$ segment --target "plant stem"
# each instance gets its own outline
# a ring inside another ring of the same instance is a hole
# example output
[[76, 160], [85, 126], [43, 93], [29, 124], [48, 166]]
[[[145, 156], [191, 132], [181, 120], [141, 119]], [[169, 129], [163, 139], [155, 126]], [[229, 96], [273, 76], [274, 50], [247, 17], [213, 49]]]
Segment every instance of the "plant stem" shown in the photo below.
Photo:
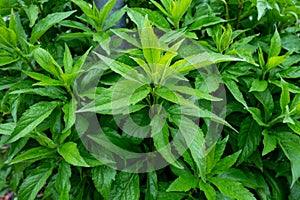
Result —
[[271, 121], [267, 124], [269, 128], [270, 127], [271, 127], [280, 121], [282, 121], [280, 120], [286, 116], [283, 115], [281, 115], [277, 117]]
[[242, 0], [239, 2], [238, 10], [238, 14], [237, 17], [236, 24], [235, 28], [238, 29], [239, 27], [241, 16], [241, 15], [243, 8], [244, 1]]
[[30, 60], [31, 59], [26, 58], [23, 54], [21, 50], [17, 47], [13, 49], [15, 50], [15, 52], [21, 57], [22, 61], [28, 65], [31, 69], [33, 71], [35, 71], [35, 68], [32, 64]]

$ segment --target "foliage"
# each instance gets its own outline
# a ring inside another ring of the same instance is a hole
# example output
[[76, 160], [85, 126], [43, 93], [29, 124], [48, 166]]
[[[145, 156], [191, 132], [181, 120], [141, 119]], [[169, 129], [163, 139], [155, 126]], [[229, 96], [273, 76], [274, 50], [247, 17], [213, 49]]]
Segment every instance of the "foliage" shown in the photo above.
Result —
[[[18, 200], [49, 199], [173, 199], [234, 199], [293, 200], [299, 199], [300, 178], [300, 117], [299, 26], [300, 4], [294, 0], [283, 1], [251, 0], [210, 1], [198, 0], [193, 1], [175, 0], [127, 1], [128, 5], [113, 14], [109, 14], [116, 0], [110, 0], [100, 11], [90, 2], [79, 0], [51, 1], [47, 0], [1, 0], [0, 5], [0, 145], [1, 149], [0, 176], [0, 197], [11, 188]], [[148, 161], [120, 152], [118, 148], [140, 154], [156, 151], [162, 165], [158, 171]], [[127, 17], [127, 28], [112, 28], [125, 13]], [[121, 167], [110, 161], [122, 158], [124, 162]], [[100, 130], [90, 128], [94, 119]], [[124, 49], [124, 44], [132, 48]], [[143, 132], [144, 138], [138, 137]], [[110, 144], [117, 148], [112, 150]]]

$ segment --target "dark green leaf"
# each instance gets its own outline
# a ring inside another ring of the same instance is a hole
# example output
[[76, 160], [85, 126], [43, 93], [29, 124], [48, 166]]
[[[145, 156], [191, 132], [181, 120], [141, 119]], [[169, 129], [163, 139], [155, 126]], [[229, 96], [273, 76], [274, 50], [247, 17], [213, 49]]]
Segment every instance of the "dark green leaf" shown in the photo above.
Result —
[[106, 166], [99, 166], [101, 167], [96, 167], [92, 168], [92, 178], [95, 186], [98, 191], [102, 195], [105, 200], [109, 199], [110, 194], [111, 190], [111, 186], [114, 179], [115, 181], [115, 177], [117, 173], [117, 171]]
[[177, 161], [176, 163], [176, 159], [173, 154], [171, 150], [171, 148], [169, 140], [169, 132], [167, 124], [165, 123], [165, 119], [159, 114], [158, 114], [153, 117], [153, 118], [150, 125], [151, 125], [152, 131], [152, 136], [154, 143], [154, 145], [156, 149], [162, 156], [167, 162], [173, 165], [178, 168], [182, 168], [182, 167]]
[[37, 42], [42, 35], [54, 25], [57, 23], [58, 23], [71, 15], [77, 11], [71, 11], [67, 12], [61, 12], [53, 13], [48, 15], [37, 23], [32, 30], [31, 35], [30, 42], [33, 44]]
[[71, 188], [71, 184], [70, 180], [71, 174], [71, 168], [69, 164], [62, 160], [59, 165], [57, 178], [56, 179], [56, 188], [57, 190], [60, 194], [59, 200], [69, 200], [69, 192]]
[[40, 165], [31, 172], [25, 179], [19, 189], [18, 195], [18, 199], [21, 200], [35, 200], [38, 193], [43, 187], [46, 183], [47, 179], [49, 178], [52, 173], [53, 167], [53, 165], [49, 163], [42, 163], [44, 164]]
[[151, 9], [141, 8], [132, 8], [131, 11], [132, 15], [135, 12], [140, 13], [144, 18], [147, 15], [149, 19], [155, 26], [167, 29], [170, 29], [170, 26], [167, 20], [159, 13], [155, 11], [149, 10]]
[[242, 151], [241, 150], [237, 152], [236, 152], [233, 154], [225, 157], [218, 161], [211, 173], [212, 174], [220, 174], [225, 172], [231, 168], [236, 162], [238, 158]]
[[155, 200], [157, 199], [158, 191], [158, 181], [156, 171], [151, 171], [153, 172], [148, 172], [147, 175], [147, 189], [146, 193], [145, 200]]
[[262, 134], [264, 137], [263, 142], [264, 148], [262, 152], [262, 154], [263, 156], [271, 152], [276, 149], [277, 144], [277, 140], [275, 136], [269, 134], [267, 129], [265, 129], [262, 133]]
[[49, 97], [53, 99], [60, 99], [64, 101], [67, 99], [67, 93], [63, 90], [57, 87], [45, 86], [47, 87], [31, 88], [25, 89], [15, 90], [9, 94], [34, 94], [42, 96]]
[[293, 134], [288, 132], [278, 132], [274, 134], [277, 136], [278, 140], [278, 142], [280, 146], [291, 163], [292, 177], [292, 182], [291, 186], [293, 186], [300, 176], [300, 167], [299, 169], [300, 162], [300, 158], [299, 154], [300, 150], [300, 140], [299, 136]]
[[17, 123], [17, 124], [9, 139], [5, 142], [9, 143], [13, 142], [27, 135], [32, 131], [49, 116], [56, 107], [58, 105], [57, 102], [44, 102], [40, 102], [33, 105], [25, 112]]
[[115, 181], [113, 183], [112, 188], [110, 194], [110, 198], [108, 199], [115, 200], [138, 200], [140, 196], [140, 191], [139, 178], [138, 174], [132, 173], [133, 174], [122, 172], [120, 172], [116, 177]]
[[219, 17], [213, 16], [204, 16], [199, 18], [188, 28], [190, 31], [195, 30], [201, 30], [202, 28], [218, 24], [224, 22], [225, 22], [227, 21]]
[[248, 158], [255, 151], [260, 143], [261, 139], [261, 133], [262, 131], [260, 127], [251, 117], [247, 117], [241, 124], [240, 126], [240, 130], [238, 136], [238, 147], [242, 150], [240, 158], [238, 162], [238, 164], [240, 164]]
[[272, 95], [269, 89], [268, 88], [263, 92], [255, 92], [253, 93], [254, 95], [263, 106], [264, 107], [265, 115], [265, 119], [268, 120], [271, 118], [274, 108], [274, 104]]
[[10, 163], [10, 164], [14, 164], [27, 161], [29, 162], [38, 160], [45, 159], [55, 156], [55, 151], [51, 149], [43, 147], [37, 147], [28, 150], [20, 155], [19, 155], [13, 159]]
[[239, 89], [238, 85], [232, 80], [230, 79], [225, 79], [224, 81], [226, 86], [237, 101], [241, 103], [245, 108], [248, 108], [247, 104], [243, 96], [243, 95]]

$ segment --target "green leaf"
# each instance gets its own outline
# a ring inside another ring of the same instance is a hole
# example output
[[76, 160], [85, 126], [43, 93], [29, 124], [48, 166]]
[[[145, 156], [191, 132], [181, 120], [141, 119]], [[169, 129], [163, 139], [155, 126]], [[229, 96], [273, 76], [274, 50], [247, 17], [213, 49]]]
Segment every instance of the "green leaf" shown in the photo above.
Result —
[[119, 173], [118, 173], [114, 182], [113, 183], [112, 188], [110, 194], [110, 198], [108, 199], [115, 200], [138, 200], [140, 196], [140, 192], [139, 175], [135, 173], [131, 173], [121, 172]]
[[61, 68], [58, 64], [53, 58], [49, 52], [41, 48], [37, 48], [34, 52], [34, 54], [33, 54], [35, 59], [41, 67], [55, 77], [55, 78], [60, 79], [63, 72]]
[[222, 99], [215, 97], [207, 93], [200, 90], [196, 89], [186, 86], [176, 86], [170, 85], [172, 86], [167, 86], [174, 91], [176, 91], [183, 94], [187, 94], [193, 96], [191, 97], [196, 97], [198, 99], [205, 99], [211, 101], [218, 101], [222, 100]]
[[239, 200], [254, 200], [256, 199], [252, 193], [248, 190], [245, 188], [244, 188], [242, 184], [234, 180], [228, 178], [214, 177], [209, 179], [211, 180], [210, 181], [219, 189], [221, 193], [231, 198]]
[[249, 91], [250, 92], [256, 91], [258, 92], [262, 92], [266, 90], [268, 86], [268, 82], [265, 80], [254, 79], [252, 83], [252, 85]]
[[262, 152], [262, 154], [263, 156], [271, 152], [276, 149], [277, 144], [277, 140], [275, 136], [269, 134], [267, 129], [265, 129], [262, 133], [262, 134], [264, 137], [263, 142], [264, 148]]
[[160, 114], [158, 114], [154, 116], [150, 124], [150, 125], [152, 129], [152, 136], [155, 148], [162, 156], [167, 162], [173, 165], [178, 168], [182, 168], [182, 167], [176, 160], [172, 152], [169, 140], [169, 133], [168, 126], [165, 122], [163, 116], [160, 116]]
[[164, 2], [168, 2], [170, 3], [171, 1], [162, 1], [162, 2], [166, 9], [165, 9], [157, 2], [153, 0], [150, 0], [151, 2], [152, 3], [164, 14], [169, 17], [172, 17], [170, 16], [171, 12], [170, 14], [171, 5], [167, 6], [166, 7], [166, 3]]
[[107, 166], [99, 166], [101, 167], [96, 167], [92, 168], [92, 179], [97, 190], [102, 196], [105, 200], [109, 199], [110, 194], [111, 190], [112, 183], [116, 176], [117, 172], [117, 171]]
[[265, 67], [266, 69], [266, 71], [270, 71], [272, 69], [276, 67], [282, 63], [286, 62], [287, 60], [288, 62], [288, 54], [284, 54], [286, 55], [278, 56], [270, 57], [268, 60], [268, 61]]
[[17, 44], [17, 36], [15, 32], [11, 29], [7, 28], [4, 26], [0, 26], [0, 44], [1, 44], [11, 47], [15, 47]]
[[81, 10], [88, 16], [89, 16], [89, 17], [94, 15], [93, 10], [91, 6], [88, 2], [81, 0], [70, 0], [79, 7], [80, 7]]
[[289, 128], [293, 130], [293, 131], [299, 135], [300, 135], [300, 122], [297, 120], [293, 120], [294, 124], [288, 123]]
[[60, 22], [59, 25], [72, 28], [79, 29], [87, 33], [92, 33], [93, 31], [88, 27], [84, 24], [76, 21], [68, 20], [64, 20]]
[[261, 47], [259, 46], [258, 56], [260, 68], [261, 67], [263, 70], [265, 66], [265, 60], [263, 52]]
[[19, 57], [15, 58], [8, 56], [1, 56], [0, 59], [0, 66], [4, 66], [15, 62], [19, 60], [20, 58]]
[[217, 162], [214, 168], [211, 173], [212, 174], [220, 174], [224, 173], [230, 169], [236, 162], [242, 151], [243, 150], [240, 150], [231, 155], [227, 156], [224, 158], [223, 158]]
[[103, 91], [101, 95], [97, 96], [95, 102], [93, 102], [80, 109], [79, 112], [93, 112], [102, 113], [113, 112], [113, 114], [121, 113], [125, 112], [125, 113], [130, 111], [130, 106], [146, 97], [149, 92], [149, 87], [147, 86], [145, 87], [138, 82], [129, 80], [121, 80], [114, 86], [110, 88]]
[[69, 48], [67, 45], [68, 44], [65, 44], [65, 48], [63, 61], [64, 69], [65, 73], [70, 74], [72, 70], [73, 63], [73, 59]]
[[38, 17], [39, 11], [39, 9], [37, 5], [32, 4], [28, 7], [27, 7], [24, 9], [26, 14], [28, 17], [30, 21], [29, 28], [30, 26], [30, 28], [34, 26], [36, 21]]
[[242, 104], [245, 108], [248, 108], [247, 104], [243, 96], [243, 95], [239, 89], [238, 85], [232, 80], [230, 79], [224, 79], [224, 82], [226, 86], [231, 93], [238, 102]]
[[132, 14], [134, 12], [140, 13], [143, 17], [140, 18], [143, 19], [147, 14], [149, 21], [150, 21], [157, 27], [165, 28], [166, 29], [170, 29], [170, 25], [168, 21], [167, 21], [165, 17], [163, 17], [160, 13], [153, 10], [152, 10], [145, 8], [130, 8]]
[[[76, 110], [77, 106], [76, 105], [76, 101], [75, 99], [71, 99], [67, 104], [65, 104], [63, 108], [64, 116], [65, 127], [62, 133], [64, 133], [70, 129], [75, 123], [76, 117]], [[60, 142], [63, 142], [65, 138], [60, 138]]]
[[130, 104], [134, 105], [146, 98], [151, 91], [151, 87], [147, 84], [148, 85], [143, 85], [135, 90], [131, 96], [129, 102]]
[[228, 48], [233, 41], [232, 40], [232, 29], [230, 25], [228, 23], [220, 39], [220, 44], [218, 46], [219, 51], [222, 52], [227, 49], [228, 49]]
[[252, 116], [252, 117], [256, 122], [257, 123], [261, 126], [268, 126], [268, 124], [264, 123], [264, 122], [261, 115], [261, 110], [259, 108], [253, 107], [248, 107], [248, 111]]
[[13, 131], [16, 125], [15, 123], [11, 122], [9, 123], [1, 123], [0, 126], [0, 134], [3, 135], [11, 135], [11, 134]]
[[33, 148], [26, 151], [20, 155], [16, 156], [10, 163], [10, 164], [14, 164], [22, 162], [28, 162], [45, 159], [50, 158], [54, 156], [55, 156], [55, 151], [52, 149], [47, 148], [43, 147], [35, 147], [37, 148]]
[[281, 81], [281, 85], [282, 91], [280, 97], [280, 106], [283, 114], [285, 112], [286, 108], [290, 102], [290, 97], [289, 86], [287, 82], [285, 82], [282, 78]]
[[124, 77], [126, 79], [128, 79], [136, 82], [138, 81], [143, 83], [147, 82], [145, 79], [145, 77], [132, 67], [123, 63], [119, 62], [108, 57], [103, 56], [95, 52], [94, 52], [106, 65], [110, 67], [110, 69]]
[[137, 39], [133, 37], [134, 32], [132, 33], [127, 30], [126, 31], [121, 29], [122, 30], [118, 29], [111, 29], [112, 32], [116, 35], [130, 44], [135, 46], [136, 47], [141, 48], [141, 45]]
[[278, 29], [276, 29], [274, 34], [272, 38], [271, 39], [271, 43], [268, 56], [269, 58], [274, 57], [279, 55], [281, 51], [281, 41], [280, 36], [277, 30]]
[[39, 80], [40, 82], [34, 84], [34, 85], [47, 86], [62, 86], [64, 85], [61, 81], [53, 79], [48, 76], [44, 75], [40, 73], [32, 72], [23, 71], [23, 73], [24, 73], [32, 78], [36, 80]]
[[33, 132], [28, 136], [36, 140], [39, 144], [43, 146], [51, 149], [55, 149], [57, 146], [57, 144], [44, 133], [42, 132]]
[[208, 66], [212, 64], [215, 64], [223, 62], [236, 61], [243, 61], [242, 59], [234, 57], [229, 55], [225, 55], [217, 53], [211, 53], [205, 52], [203, 53], [195, 54], [191, 56], [187, 57], [184, 58], [184, 60], [180, 60], [176, 62], [172, 65], [170, 67], [181, 73], [190, 71]]
[[18, 194], [18, 199], [21, 200], [34, 200], [41, 189], [43, 188], [46, 183], [47, 179], [49, 178], [52, 173], [53, 167], [53, 165], [48, 163], [44, 163], [42, 164], [41, 164], [33, 170], [32, 171], [25, 179], [19, 189]]
[[16, 90], [15, 89], [12, 93], [11, 91], [10, 94], [33, 94], [42, 96], [47, 97], [54, 99], [60, 99], [64, 101], [68, 100], [67, 99], [67, 93], [63, 90], [61, 88], [49, 86], [45, 86], [47, 87], [32, 88]]
[[147, 175], [147, 188], [146, 193], [145, 200], [156, 200], [158, 195], [158, 181], [156, 171], [151, 171], [153, 172], [148, 172]]
[[73, 142], [68, 142], [59, 146], [57, 150], [60, 155], [64, 158], [66, 162], [75, 166], [85, 167], [89, 167], [89, 166], [86, 162], [81, 156], [77, 147], [77, 144]]
[[210, 184], [206, 183], [204, 183], [201, 179], [199, 182], [199, 187], [201, 191], [203, 191], [207, 199], [208, 200], [216, 200], [216, 191]]
[[127, 6], [126, 5], [121, 8], [115, 11], [114, 10], [114, 14], [109, 16], [105, 21], [103, 27], [103, 31], [107, 31], [108, 29], [112, 30], [110, 28], [114, 27], [120, 20], [124, 15], [127, 9]]
[[116, 0], [111, 0], [107, 1], [105, 5], [100, 9], [99, 14], [98, 23], [101, 28], [103, 27], [105, 20], [111, 11], [116, 2]]
[[198, 107], [194, 104], [182, 96], [170, 90], [170, 88], [163, 86], [154, 90], [155, 94], [156, 94], [164, 99], [165, 99], [171, 102], [175, 103], [179, 105], [186, 106], [190, 108], [198, 109]]
[[[186, 143], [186, 144], [189, 148], [192, 157], [198, 169], [199, 174], [201, 178], [205, 181], [206, 179], [206, 169], [204, 157], [205, 157], [204, 153], [205, 149], [204, 144], [204, 135], [202, 131], [193, 121], [186, 117], [182, 116], [182, 118], [179, 123], [180, 123], [179, 128], [180, 133], [183, 137]], [[193, 133], [193, 135], [190, 134]]]
[[92, 47], [90, 48], [86, 51], [84, 55], [83, 55], [75, 62], [73, 67], [71, 71], [71, 74], [74, 74], [79, 72], [84, 64], [87, 58], [87, 57], [89, 54]]
[[157, 72], [155, 69], [155, 63], [156, 65], [159, 61], [161, 57], [161, 48], [159, 44], [158, 38], [155, 34], [151, 25], [146, 15], [144, 22], [143, 27], [140, 34], [141, 41], [143, 52], [143, 54], [148, 64], [152, 70], [153, 73]]
[[70, 180], [71, 176], [71, 168], [69, 164], [63, 160], [62, 160], [59, 165], [58, 172], [55, 183], [56, 189], [59, 193], [60, 195], [59, 200], [69, 200], [69, 192], [71, 188], [71, 184]]
[[266, 121], [270, 119], [272, 116], [274, 108], [274, 104], [273, 97], [269, 89], [268, 88], [263, 92], [255, 92], [253, 93], [254, 95], [263, 106], [264, 108], [265, 113], [265, 117]]
[[261, 133], [262, 131], [260, 127], [251, 117], [248, 117], [244, 120], [243, 120], [240, 126], [240, 130], [238, 136], [238, 147], [242, 150], [238, 164], [240, 164], [244, 161], [256, 151], [259, 144], [260, 144], [261, 138]]
[[33, 44], [37, 42], [42, 35], [54, 25], [57, 23], [58, 23], [71, 15], [77, 11], [71, 11], [67, 12], [61, 12], [53, 13], [48, 15], [43, 19], [38, 22], [33, 28], [31, 34], [30, 43], [32, 43]]
[[132, 9], [128, 8], [127, 10], [127, 14], [132, 21], [136, 24], [138, 29], [141, 29], [143, 26], [144, 21], [145, 17], [142, 17], [144, 16], [140, 13]]
[[58, 103], [56, 102], [44, 102], [42, 101], [33, 105], [22, 115], [10, 137], [6, 142], [11, 143], [19, 139], [20, 138], [24, 137], [34, 130], [34, 129], [48, 117], [49, 117], [53, 110], [57, 107]]
[[292, 173], [292, 179], [291, 188], [299, 178], [300, 176], [300, 167], [299, 169], [300, 163], [300, 158], [299, 154], [300, 150], [300, 140], [299, 136], [293, 134], [288, 132], [275, 132], [274, 135], [276, 135], [278, 139], [278, 142], [284, 153], [289, 160], [290, 160]]
[[195, 22], [187, 29], [190, 31], [197, 30], [201, 30], [202, 28], [214, 25], [225, 22], [227, 21], [219, 17], [215, 16], [203, 16], [195, 20]]
[[257, 8], [258, 13], [258, 17], [257, 20], [260, 20], [264, 14], [266, 9], [267, 9], [267, 0], [257, 0], [256, 6]]
[[199, 180], [198, 178], [191, 174], [187, 173], [180, 176], [172, 182], [170, 186], [168, 187], [167, 192], [175, 191], [186, 192], [197, 187]]

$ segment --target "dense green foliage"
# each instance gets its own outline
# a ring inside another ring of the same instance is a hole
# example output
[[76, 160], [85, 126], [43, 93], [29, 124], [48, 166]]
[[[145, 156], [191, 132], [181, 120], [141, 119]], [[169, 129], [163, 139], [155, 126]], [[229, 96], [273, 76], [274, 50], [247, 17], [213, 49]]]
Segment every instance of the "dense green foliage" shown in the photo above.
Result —
[[[49, 199], [107, 199], [126, 200], [147, 199], [176, 200], [182, 199], [295, 200], [300, 199], [300, 55], [299, 23], [300, 5], [296, 0], [222, 0], [217, 1], [195, 0], [127, 0], [127, 5], [112, 15], [109, 14], [116, 0], [111, 0], [99, 11], [91, 2], [80, 0], [0, 0], [0, 140], [1, 153], [0, 162], [0, 197], [11, 188], [18, 200]], [[157, 150], [162, 162], [160, 168], [140, 157], [134, 158], [120, 150], [110, 151], [111, 144], [127, 151], [143, 155]], [[114, 28], [115, 24], [125, 13], [127, 17], [127, 28]], [[123, 161], [122, 166], [110, 162], [114, 160]], [[95, 120], [99, 130], [94, 130]], [[101, 48], [95, 52], [94, 47]], [[144, 137], [139, 137], [142, 131]]]

